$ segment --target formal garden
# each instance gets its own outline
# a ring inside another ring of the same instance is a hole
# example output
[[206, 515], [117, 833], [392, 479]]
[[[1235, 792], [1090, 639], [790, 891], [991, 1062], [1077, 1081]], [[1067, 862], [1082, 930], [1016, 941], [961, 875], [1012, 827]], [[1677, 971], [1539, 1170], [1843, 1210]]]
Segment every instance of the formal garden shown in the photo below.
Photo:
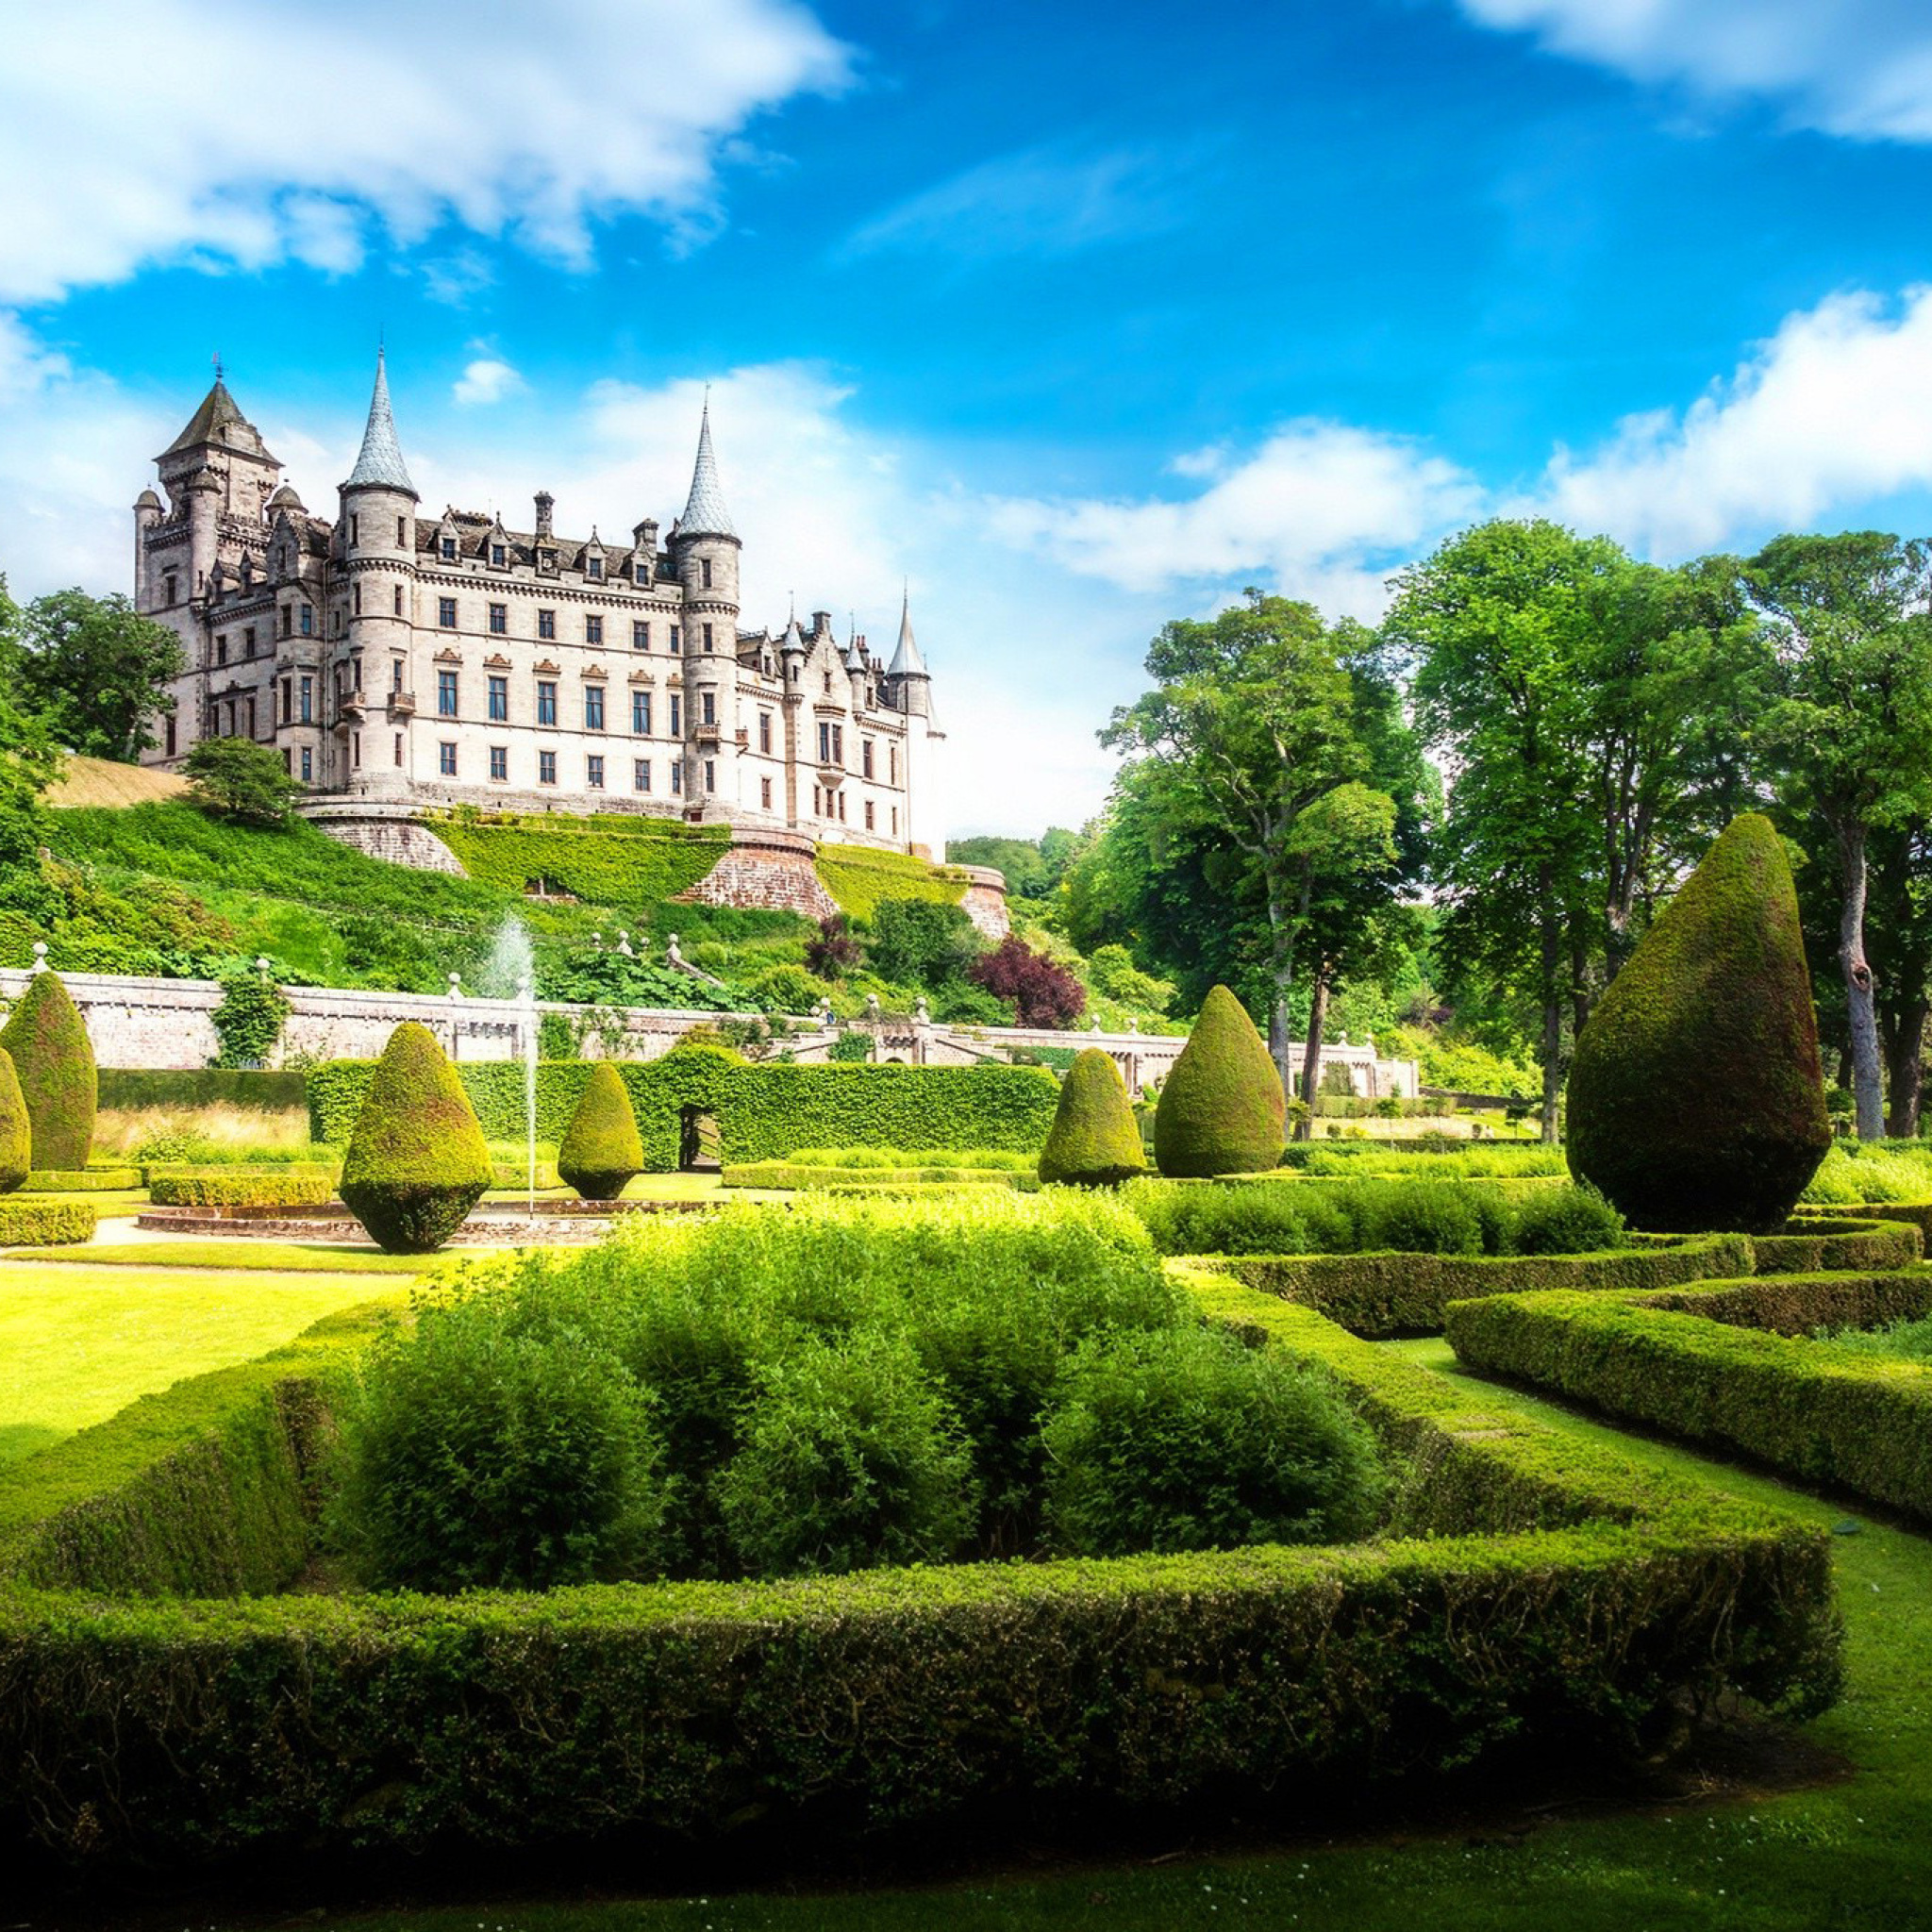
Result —
[[[1422, 1909], [1454, 1925], [1883, 1924], [1914, 1869], [1931, 1659], [1932, 1149], [1832, 1141], [1790, 870], [1764, 819], [1729, 828], [1641, 942], [1580, 1039], [1564, 1147], [1291, 1141], [1280, 1075], [1241, 1002], [1215, 989], [1152, 1107], [1096, 1048], [1054, 1070], [754, 1063], [704, 1026], [658, 1060], [452, 1064], [427, 1028], [399, 1024], [381, 1058], [280, 1074], [101, 1071], [58, 973], [35, 974], [0, 1036], [0, 1824], [30, 1924], [620, 1926], [1127, 1923], [1366, 1924]], [[1694, 1109], [1650, 1106], [1659, 1071], [1691, 1052], [1732, 1057]], [[718, 1172], [680, 1166], [691, 1114], [715, 1124]]]

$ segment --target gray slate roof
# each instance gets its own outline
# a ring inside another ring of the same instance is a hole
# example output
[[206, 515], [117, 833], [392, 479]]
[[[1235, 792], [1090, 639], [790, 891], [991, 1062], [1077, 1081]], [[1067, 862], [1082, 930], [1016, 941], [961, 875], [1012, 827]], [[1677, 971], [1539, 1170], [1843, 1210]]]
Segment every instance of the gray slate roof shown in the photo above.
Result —
[[678, 533], [682, 538], [704, 535], [736, 538], [737, 534], [724, 504], [710, 437], [708, 403], [704, 408], [692, 479], [687, 506], [678, 523]]
[[413, 496], [417, 493], [409, 477], [396, 434], [389, 394], [383, 353], [379, 349], [377, 369], [367, 425], [357, 462], [343, 487], [378, 486], [404, 491]]
[[929, 675], [916, 641], [909, 620], [909, 592], [902, 603], [902, 620], [896, 650], [887, 674], [889, 677], [916, 676], [925, 677]]

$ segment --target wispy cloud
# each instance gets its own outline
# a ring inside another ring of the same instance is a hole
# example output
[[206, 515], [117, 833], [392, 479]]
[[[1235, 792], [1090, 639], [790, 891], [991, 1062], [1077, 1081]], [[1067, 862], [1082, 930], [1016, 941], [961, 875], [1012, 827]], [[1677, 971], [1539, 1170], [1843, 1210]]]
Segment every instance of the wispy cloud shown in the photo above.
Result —
[[1083, 154], [1058, 146], [1036, 148], [993, 158], [914, 194], [864, 224], [846, 240], [840, 252], [847, 258], [890, 251], [933, 252], [969, 258], [1062, 255], [1100, 244], [1165, 232], [1185, 219], [1186, 177], [1197, 160], [1151, 149], [1121, 149]]
[[1776, 102], [1800, 125], [1848, 138], [1922, 142], [1932, 139], [1932, 21], [1923, 0], [1458, 0], [1464, 12], [1484, 26], [1528, 31], [1553, 52], [1609, 67], [1641, 80], [1683, 85], [1709, 96], [1759, 96]]

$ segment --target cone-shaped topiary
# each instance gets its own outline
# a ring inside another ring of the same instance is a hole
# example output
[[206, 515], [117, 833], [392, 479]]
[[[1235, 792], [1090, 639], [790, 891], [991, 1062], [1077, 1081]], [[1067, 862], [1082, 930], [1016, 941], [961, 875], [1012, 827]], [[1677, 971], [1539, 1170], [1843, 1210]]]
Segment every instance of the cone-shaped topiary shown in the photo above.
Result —
[[31, 1142], [29, 1118], [25, 1098], [9, 1054], [0, 1048], [0, 1194], [17, 1190], [25, 1182], [31, 1166]]
[[641, 1143], [630, 1101], [616, 1068], [607, 1060], [595, 1063], [559, 1146], [558, 1168], [560, 1177], [585, 1199], [616, 1199], [628, 1180], [644, 1169]]
[[408, 1021], [395, 1026], [381, 1058], [345, 1152], [341, 1187], [341, 1198], [379, 1246], [391, 1253], [425, 1253], [438, 1249], [459, 1225], [491, 1180], [492, 1169], [482, 1131], [454, 1070], [428, 1028]]
[[1826, 1152], [1830, 1142], [1809, 980], [1791, 875], [1776, 833], [1763, 814], [1740, 815], [1718, 839], [1609, 986], [1578, 1038], [1568, 1097], [1568, 1159], [1575, 1178], [1594, 1184], [1637, 1227], [1660, 1231], [1777, 1231]]
[[1109, 1187], [1145, 1171], [1145, 1154], [1123, 1078], [1113, 1058], [1100, 1048], [1081, 1050], [1060, 1089], [1058, 1109], [1040, 1158], [1039, 1173], [1041, 1182]]
[[1209, 991], [1188, 1041], [1160, 1091], [1155, 1124], [1155, 1156], [1160, 1174], [1174, 1178], [1268, 1171], [1280, 1164], [1286, 1107], [1281, 1080], [1264, 1044], [1241, 1005], [1228, 989], [1218, 985]]
[[51, 970], [35, 973], [0, 1034], [0, 1047], [10, 1056], [28, 1114], [32, 1166], [41, 1169], [80, 1170], [86, 1166], [92, 1147], [97, 1099], [97, 1075], [94, 1057], [84, 1023], [60, 979]]

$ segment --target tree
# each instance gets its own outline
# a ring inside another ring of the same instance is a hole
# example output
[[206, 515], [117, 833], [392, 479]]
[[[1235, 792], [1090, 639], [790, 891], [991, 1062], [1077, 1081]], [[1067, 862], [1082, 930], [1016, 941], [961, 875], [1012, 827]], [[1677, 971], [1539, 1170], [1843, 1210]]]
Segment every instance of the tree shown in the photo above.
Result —
[[902, 984], [932, 987], [964, 975], [983, 946], [976, 930], [961, 908], [927, 899], [883, 899], [874, 904], [868, 952], [869, 968], [882, 978]]
[[1020, 1026], [1066, 1028], [1078, 1019], [1086, 1007], [1086, 991], [1073, 974], [1026, 945], [1017, 934], [1008, 934], [999, 946], [978, 956], [968, 968], [968, 978], [998, 998], [1012, 1001]]
[[1368, 770], [1368, 755], [1357, 729], [1355, 688], [1343, 656], [1357, 636], [1332, 637], [1312, 607], [1250, 591], [1246, 600], [1208, 622], [1174, 620], [1152, 641], [1145, 664], [1157, 687], [1114, 715], [1101, 741], [1160, 771], [1143, 795], [1158, 798], [1194, 833], [1212, 827], [1244, 860], [1265, 924], [1270, 1047], [1283, 1084], [1290, 1080], [1290, 994], [1319, 878], [1358, 869], [1362, 859], [1350, 842], [1363, 829], [1360, 813], [1322, 802], [1345, 786], [1360, 787]]
[[154, 721], [176, 708], [170, 686], [186, 669], [186, 657], [175, 631], [137, 613], [125, 594], [95, 598], [75, 588], [40, 597], [25, 608], [21, 625], [21, 688], [30, 708], [42, 714], [55, 740], [79, 754], [129, 762], [155, 744]]
[[181, 767], [192, 785], [195, 802], [204, 809], [221, 817], [248, 823], [275, 825], [286, 822], [293, 800], [301, 792], [273, 748], [247, 739], [223, 737], [201, 739], [188, 753]]
[[58, 771], [59, 761], [42, 717], [15, 700], [24, 684], [21, 667], [21, 627], [24, 615], [8, 596], [4, 576], [0, 576], [0, 876], [10, 876], [13, 882], [38, 877], [37, 855], [43, 841], [44, 819], [41, 797]]
[[1924, 608], [1932, 589], [1932, 552], [1925, 543], [1866, 531], [1831, 537], [1780, 536], [1750, 561], [1744, 577], [1749, 592], [1770, 625], [1775, 659], [1774, 699], [1761, 723], [1761, 740], [1784, 780], [1780, 792], [1793, 809], [1813, 811], [1832, 842], [1839, 882], [1838, 952], [1845, 991], [1857, 1133], [1868, 1141], [1884, 1133], [1880, 1054], [1873, 970], [1866, 949], [1866, 917], [1874, 835], [1905, 832], [1932, 819], [1932, 623]]

